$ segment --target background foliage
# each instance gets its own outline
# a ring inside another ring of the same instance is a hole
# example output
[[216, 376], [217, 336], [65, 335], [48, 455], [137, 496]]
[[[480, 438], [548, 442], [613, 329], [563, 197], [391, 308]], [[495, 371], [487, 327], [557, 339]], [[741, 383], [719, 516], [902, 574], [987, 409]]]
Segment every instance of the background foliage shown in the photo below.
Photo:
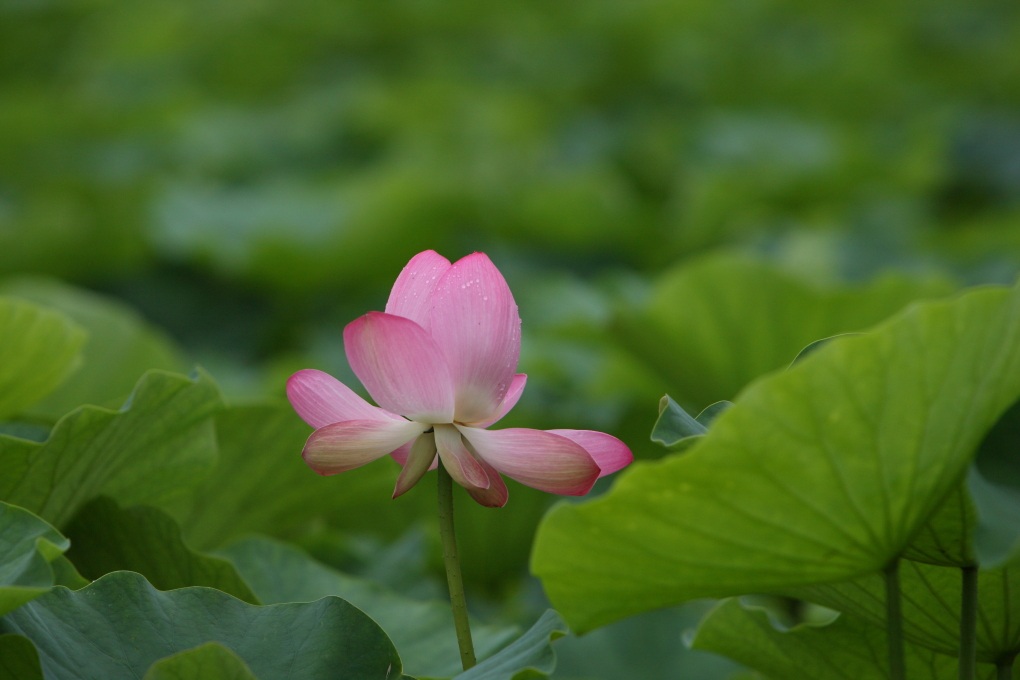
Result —
[[[939, 0], [920, 11], [870, 0], [842, 5], [785, 0], [477, 4], [466, 2], [207, 2], [155, 0], [0, 0], [0, 418], [4, 522], [29, 538], [16, 566], [0, 571], [0, 605], [14, 607], [59, 583], [80, 584], [120, 568], [139, 571], [156, 587], [216, 587], [258, 606], [339, 592], [360, 607], [420, 607], [424, 622], [441, 596], [429, 485], [390, 502], [395, 467], [386, 462], [326, 480], [313, 475], [296, 456], [308, 430], [282, 402], [283, 380], [296, 368], [320, 367], [355, 385], [339, 342], [344, 323], [384, 303], [389, 284], [410, 255], [430, 247], [452, 258], [483, 249], [502, 268], [521, 308], [528, 389], [506, 426], [594, 428], [618, 434], [645, 460], [669, 455], [649, 440], [659, 398], [666, 392], [693, 414], [789, 363], [813, 340], [872, 327], [913, 301], [944, 297], [964, 285], [1015, 281], [1020, 247], [1020, 8], [1002, 0]], [[511, 501], [498, 513], [458, 498], [458, 522], [472, 601], [491, 652], [539, 621], [536, 638], [556, 637], [559, 623], [540, 618], [548, 603], [527, 569], [535, 528], [554, 499], [511, 483]], [[557, 679], [651, 677], [653, 670], [698, 678], [727, 677], [733, 666], [678, 644], [708, 603], [656, 611], [557, 642]], [[258, 672], [213, 643], [179, 658], [166, 649], [140, 663], [156, 677], [196, 663]], [[449, 658], [406, 650], [417, 632], [383, 626], [409, 674], [452, 675]], [[296, 574], [316, 573], [322, 590], [298, 594], [258, 577], [268, 560], [286, 560]], [[110, 575], [90, 587], [142, 605], [143, 584]], [[160, 548], [119, 550], [155, 533]], [[1008, 460], [992, 464], [997, 479], [1018, 473]], [[70, 595], [46, 608], [75, 607]], [[22, 644], [0, 635], [0, 651]]]

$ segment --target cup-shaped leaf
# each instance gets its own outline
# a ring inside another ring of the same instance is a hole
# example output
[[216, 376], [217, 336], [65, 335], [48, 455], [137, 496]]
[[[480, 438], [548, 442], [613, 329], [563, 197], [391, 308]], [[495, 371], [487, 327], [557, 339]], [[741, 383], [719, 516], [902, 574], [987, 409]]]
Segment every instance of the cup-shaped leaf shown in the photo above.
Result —
[[1020, 289], [983, 288], [949, 300], [916, 305], [869, 333], [832, 341], [789, 369], [754, 382], [713, 424], [708, 434], [684, 455], [633, 466], [607, 495], [586, 503], [556, 506], [539, 529], [532, 562], [552, 601], [575, 629], [588, 629], [637, 612], [697, 598], [780, 590], [787, 587], [844, 580], [879, 570], [902, 553], [963, 476], [978, 446], [1001, 413], [1020, 396]]

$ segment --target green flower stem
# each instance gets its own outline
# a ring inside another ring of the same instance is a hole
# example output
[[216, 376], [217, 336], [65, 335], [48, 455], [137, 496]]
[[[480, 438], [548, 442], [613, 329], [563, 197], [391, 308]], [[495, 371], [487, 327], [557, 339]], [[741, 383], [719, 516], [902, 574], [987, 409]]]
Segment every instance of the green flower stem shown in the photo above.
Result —
[[467, 670], [477, 664], [472, 641], [460, 563], [456, 542], [453, 508], [453, 480], [440, 461], [438, 466], [438, 508], [440, 533], [443, 549], [443, 555], [450, 597], [455, 629], [458, 641], [463, 669]]
[[886, 619], [890, 676], [891, 680], [906, 680], [903, 629], [899, 572], [899, 558], [890, 563], [884, 571], [886, 598]]
[[976, 639], [977, 617], [978, 581], [978, 566], [967, 566], [961, 568], [962, 594], [961, 600], [960, 633], [959, 680], [976, 680]]

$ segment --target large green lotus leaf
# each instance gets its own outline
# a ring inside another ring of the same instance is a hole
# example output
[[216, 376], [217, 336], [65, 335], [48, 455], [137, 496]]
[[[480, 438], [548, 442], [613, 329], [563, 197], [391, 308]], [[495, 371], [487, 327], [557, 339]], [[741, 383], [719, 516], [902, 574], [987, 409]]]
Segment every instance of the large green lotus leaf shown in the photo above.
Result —
[[0, 287], [0, 293], [28, 300], [62, 312], [87, 331], [87, 339], [81, 351], [82, 365], [60, 388], [32, 407], [31, 412], [55, 420], [79, 405], [90, 404], [115, 407], [128, 395], [141, 375], [150, 369], [183, 370], [187, 367], [170, 341], [140, 318], [138, 314], [121, 304], [99, 295], [52, 280], [27, 278], [5, 281]]
[[959, 483], [936, 509], [933, 515], [914, 537], [902, 554], [905, 558], [936, 565], [955, 566], [967, 566], [975, 563], [974, 548], [974, 536], [977, 520], [972, 496], [964, 483]]
[[[904, 635], [917, 644], [950, 655], [957, 654], [959, 642], [959, 624], [961, 596], [961, 569], [932, 565], [904, 560], [900, 567]], [[1020, 567], [978, 571], [978, 607], [977, 654], [980, 661], [993, 662], [1020, 651], [1020, 622], [1016, 614], [1020, 609]], [[885, 627], [885, 579], [877, 573], [851, 581], [793, 589], [789, 594], [850, 614], [878, 627]]]
[[[312, 601], [330, 595], [338, 596], [356, 606], [377, 621], [387, 633], [399, 652], [407, 672], [416, 676], [449, 677], [460, 670], [460, 659], [449, 606], [447, 602], [414, 600], [396, 594], [371, 582], [349, 576], [329, 568], [300, 551], [279, 542], [261, 538], [250, 538], [223, 548], [222, 554], [233, 561], [241, 575], [264, 603]], [[516, 636], [517, 631], [511, 627], [476, 625], [472, 629], [476, 652], [481, 659], [489, 656]]]
[[[886, 636], [884, 627], [868, 625], [851, 617], [841, 616], [832, 624], [820, 627], [799, 626], [787, 631], [775, 629], [764, 610], [744, 608], [737, 599], [728, 599], [708, 614], [698, 628], [692, 643], [693, 648], [721, 654], [764, 673], [766, 677], [782, 680], [789, 678], [810, 678], [814, 680], [884, 680], [888, 677]], [[905, 646], [905, 662], [909, 677], [930, 680], [955, 680], [958, 676], [958, 659], [910, 644]], [[995, 677], [995, 666], [980, 664], [977, 678], [991, 680]]]
[[0, 300], [0, 418], [25, 410], [55, 389], [81, 363], [80, 351], [86, 340], [86, 332], [65, 315], [29, 302], [3, 296]]
[[21, 634], [34, 642], [47, 680], [80, 680], [82, 669], [88, 669], [89, 677], [113, 680], [142, 678], [150, 666], [161, 659], [208, 642], [218, 642], [239, 656], [257, 677], [302, 680], [342, 678], [380, 680], [401, 677], [401, 661], [382, 629], [361, 611], [339, 598], [327, 597], [311, 603], [252, 606], [214, 589], [196, 587], [164, 592], [154, 589], [142, 576], [131, 572], [115, 572], [76, 592], [58, 587], [0, 619], [0, 632]]
[[823, 288], [792, 276], [769, 264], [734, 255], [714, 255], [681, 265], [661, 276], [644, 306], [621, 310], [615, 326], [620, 341], [660, 376], [664, 387], [682, 404], [702, 408], [713, 402], [732, 398], [753, 379], [769, 371], [789, 365], [802, 349], [818, 339], [870, 327], [918, 298], [947, 294], [951, 288], [946, 282], [886, 276], [859, 288], [839, 287]]
[[69, 541], [42, 519], [19, 507], [0, 502], [0, 616], [16, 608], [49, 590], [55, 584], [55, 573], [50, 563], [68, 548]]
[[1020, 442], [1020, 400], [1003, 414], [983, 439], [965, 479], [941, 505], [931, 519], [914, 538], [903, 557], [936, 565], [965, 566], [979, 564], [986, 568], [996, 567], [1015, 559], [1020, 550], [1020, 470], [1016, 456]]
[[1020, 552], [1020, 491], [997, 479], [993, 480], [984, 475], [975, 464], [968, 469], [965, 483], [958, 486], [937, 510], [931, 521], [926, 524], [903, 553], [905, 558], [936, 565], [963, 567], [978, 564], [986, 568], [994, 568], [1006, 563], [1015, 563]]
[[843, 580], [878, 571], [902, 552], [961, 478], [984, 434], [1020, 393], [1020, 287], [979, 289], [952, 300], [914, 306], [870, 333], [832, 341], [791, 368], [753, 383], [716, 421], [706, 436], [686, 453], [657, 462], [635, 464], [608, 494], [587, 503], [557, 505], [540, 526], [532, 561], [533, 570], [542, 578], [550, 599], [575, 629], [586, 630], [630, 614], [701, 597], [717, 597]]
[[84, 576], [94, 579], [113, 571], [133, 571], [141, 574], [159, 590], [168, 590], [190, 586], [204, 586], [220, 590], [252, 604], [259, 604], [258, 600], [230, 562], [221, 558], [196, 553], [183, 542], [179, 527], [172, 518], [156, 508], [141, 506], [123, 509], [110, 499], [101, 497], [85, 505], [66, 526], [65, 531], [72, 544], [67, 556]]
[[206, 643], [194, 648], [180, 652], [160, 660], [153, 664], [146, 673], [143, 680], [183, 680], [205, 678], [219, 680], [258, 680], [241, 658], [228, 648], [216, 643]]
[[555, 669], [556, 661], [555, 653], [551, 647], [551, 642], [568, 634], [569, 630], [555, 611], [547, 610], [525, 634], [497, 654], [482, 661], [474, 667], [455, 676], [456, 680], [537, 680], [548, 676]]
[[60, 419], [44, 443], [0, 435], [0, 498], [29, 509], [58, 527], [68, 520], [81, 504], [102, 493], [125, 504], [160, 503], [179, 493], [213, 465], [217, 454], [212, 416], [223, 406], [217, 387], [203, 372], [193, 378], [154, 370], [144, 375], [123, 407], [118, 411], [92, 406], [81, 407]]
[[219, 459], [215, 469], [173, 507], [171, 513], [179, 520], [189, 544], [199, 549], [214, 548], [234, 538], [253, 532], [283, 536], [314, 519], [325, 518], [339, 526], [396, 535], [423, 517], [434, 515], [434, 494], [420, 494], [418, 489], [396, 500], [391, 499], [398, 468], [388, 458], [340, 475], [324, 478], [311, 471], [299, 455], [312, 429], [300, 420], [289, 405], [232, 406], [216, 417]]

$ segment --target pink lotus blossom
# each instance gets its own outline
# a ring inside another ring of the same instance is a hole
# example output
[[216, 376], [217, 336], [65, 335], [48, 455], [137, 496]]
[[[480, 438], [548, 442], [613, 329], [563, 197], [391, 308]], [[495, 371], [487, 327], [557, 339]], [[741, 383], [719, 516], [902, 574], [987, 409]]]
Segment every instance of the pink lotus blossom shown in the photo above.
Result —
[[371, 312], [349, 323], [343, 331], [345, 348], [350, 367], [379, 406], [373, 406], [332, 376], [312, 368], [297, 372], [288, 380], [287, 395], [296, 412], [314, 429], [301, 454], [308, 465], [319, 474], [332, 475], [356, 468], [389, 454], [402, 465], [393, 496], [402, 495], [436, 465], [436, 454], [450, 474], [479, 504], [501, 508], [509, 498], [501, 473], [537, 489], [563, 495], [586, 495], [598, 477], [620, 470], [632, 461], [632, 453], [620, 440], [605, 433], [584, 430], [486, 429], [507, 414], [523, 393], [527, 375], [516, 373], [520, 350], [520, 316], [506, 281], [484, 253], [473, 253], [452, 264], [433, 250], [416, 254], [397, 277], [384, 312]]

